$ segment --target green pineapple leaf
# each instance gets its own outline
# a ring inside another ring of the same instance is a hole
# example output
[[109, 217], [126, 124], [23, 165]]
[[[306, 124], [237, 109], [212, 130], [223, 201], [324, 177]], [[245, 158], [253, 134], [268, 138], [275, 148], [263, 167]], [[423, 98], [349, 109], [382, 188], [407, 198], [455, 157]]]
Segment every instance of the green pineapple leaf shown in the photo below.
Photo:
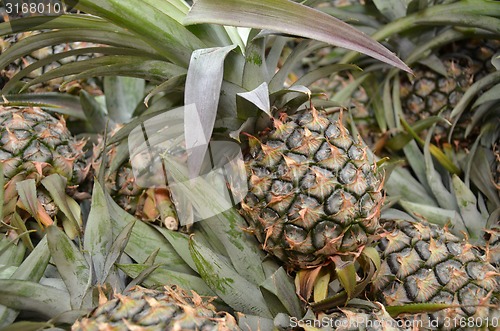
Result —
[[[42, 278], [48, 264], [50, 258], [50, 254], [47, 243], [47, 238], [45, 235], [40, 242], [36, 246], [33, 250], [15, 270], [10, 277], [12, 279], [27, 280], [37, 282]], [[0, 328], [3, 328], [14, 322], [18, 315], [18, 311], [8, 308], [5, 306], [0, 306]], [[0, 247], [3, 243], [3, 239], [0, 243]], [[4, 257], [2, 253], [0, 257]], [[22, 257], [24, 256], [24, 252]]]
[[92, 269], [98, 283], [103, 284], [105, 281], [107, 274], [105, 268], [107, 255], [111, 247], [113, 239], [113, 234], [109, 212], [107, 208], [106, 200], [102, 189], [98, 182], [95, 182], [94, 184], [90, 211], [85, 229], [85, 235], [83, 239], [83, 248], [88, 253], [88, 257], [92, 265]]
[[36, 184], [34, 179], [27, 179], [16, 183], [16, 188], [18, 192], [20, 200], [23, 204], [27, 210], [36, 220], [39, 224], [47, 226], [52, 225], [53, 221], [42, 206], [40, 202], [37, 198], [36, 188]]
[[[250, 91], [241, 93], [237, 93], [237, 96], [250, 102], [259, 109], [267, 114], [267, 115], [272, 116], [268, 85], [265, 81], [263, 83], [254, 89]], [[243, 114], [242, 112], [245, 107], [241, 105], [238, 108], [239, 115], [242, 116], [248, 115], [248, 117], [256, 114], [249, 111]]]
[[257, 286], [239, 275], [237, 271], [230, 265], [219, 257], [220, 256], [208, 248], [199, 244], [192, 236], [189, 247], [193, 258], [200, 275], [210, 288], [225, 302], [236, 310], [246, 314], [255, 315], [268, 318], [273, 317], [264, 299]]
[[[176, 285], [187, 289], [191, 289], [203, 296], [214, 296], [215, 294], [200, 277], [168, 270], [168, 266], [155, 265], [156, 269], [149, 274], [139, 283], [144, 286], [151, 288], [162, 286], [169, 286]], [[145, 270], [151, 267], [143, 264], [133, 263], [135, 264], [118, 264], [118, 268], [126, 273], [130, 277], [134, 279], [138, 277]]]
[[194, 111], [185, 111], [184, 115], [185, 117], [184, 125], [186, 148], [191, 151], [188, 161], [188, 167], [190, 176], [197, 176], [201, 168], [208, 147], [208, 143], [212, 134], [218, 107], [224, 69], [224, 59], [236, 46], [230, 46], [195, 50], [192, 55], [186, 79], [185, 88], [184, 104], [187, 106], [194, 105], [195, 107]]
[[1, 237], [0, 244], [0, 265], [7, 266], [19, 266], [22, 262], [26, 251], [26, 247], [21, 243], [17, 242], [14, 240], [4, 236]]
[[188, 65], [191, 52], [197, 49], [207, 48], [207, 45], [199, 39], [191, 32], [169, 15], [175, 15], [179, 12], [165, 13], [165, 5], [151, 4], [147, 2], [124, 1], [116, 0], [65, 0], [69, 4], [77, 4], [76, 8], [81, 10], [86, 13], [92, 14], [104, 18], [120, 27], [130, 31], [135, 37], [133, 41], [142, 41], [147, 43], [148, 47], [172, 62], [185, 67]]
[[58, 270], [69, 292], [69, 299], [71, 303], [71, 307], [75, 309], [80, 309], [84, 303], [84, 299], [91, 285], [91, 279], [92, 275], [91, 270], [85, 258], [78, 248], [71, 242], [65, 233], [60, 230], [57, 226], [54, 225], [47, 227], [48, 245], [51, 255]]
[[[82, 111], [78, 96], [76, 96], [60, 93], [49, 92], [45, 93], [34, 93], [12, 94], [5, 95], [5, 98], [11, 103], [24, 103], [28, 106], [38, 106], [45, 110], [54, 111], [79, 119], [84, 120], [85, 116]], [[3, 107], [8, 105], [4, 103], [0, 103]]]
[[263, 252], [259, 249], [258, 244], [255, 239], [243, 231], [247, 224], [235, 209], [231, 209], [226, 212], [215, 216], [209, 219], [203, 220], [199, 223], [200, 227], [204, 229], [205, 233], [212, 238], [217, 238], [223, 245], [234, 267], [238, 274], [254, 284], [260, 284], [266, 279], [262, 265], [262, 260], [265, 258]]
[[92, 125], [92, 130], [87, 131], [104, 132], [106, 128], [106, 124], [108, 123], [108, 117], [106, 116], [106, 112], [102, 104], [97, 101], [96, 97], [93, 96], [86, 91], [82, 90], [80, 93], [80, 101], [83, 112], [86, 118], [92, 120], [87, 122], [91, 127]]
[[[67, 185], [67, 179], [59, 174], [53, 174], [42, 179], [41, 183], [49, 193], [52, 198], [57, 206], [61, 211], [69, 220], [68, 225], [64, 230], [68, 233], [74, 234], [76, 235], [81, 233], [81, 226], [82, 222], [79, 209], [75, 214], [68, 201], [68, 197], [65, 192]], [[70, 235], [70, 238], [74, 238], [74, 235]]]
[[482, 230], [487, 227], [486, 226], [487, 219], [482, 216], [478, 209], [476, 197], [467, 185], [457, 176], [453, 174], [452, 179], [452, 189], [456, 199], [460, 213], [463, 219], [470, 238], [473, 242], [477, 242], [481, 237]]
[[50, 318], [71, 309], [70, 296], [68, 292], [49, 286], [42, 285], [32, 281], [13, 279], [0, 279], [0, 304], [16, 310], [33, 311]]
[[130, 222], [135, 222], [135, 224], [130, 235], [125, 251], [133, 260], [141, 262], [146, 261], [151, 253], [160, 248], [156, 259], [156, 263], [164, 264], [169, 266], [169, 270], [190, 274], [196, 274], [192, 270], [177, 253], [169, 242], [154, 228], [142, 222], [137, 222], [136, 219], [125, 211], [106, 193], [106, 197], [113, 228], [117, 231], [122, 231]]
[[51, 323], [47, 322], [38, 322], [20, 321], [22, 322], [17, 322], [12, 324], [5, 328], [2, 328], [2, 331], [34, 331], [43, 330], [54, 326]]
[[268, 0], [264, 1], [246, 0], [233, 0], [229, 1], [217, 0], [198, 0], [193, 6], [184, 20], [184, 24], [212, 23], [217, 24], [249, 27], [276, 31], [291, 35], [295, 35], [318, 40], [334, 45], [361, 52], [406, 71], [412, 72], [402, 61], [380, 44], [375, 42], [366, 35], [337, 19], [321, 12], [295, 2], [283, 0]]
[[106, 106], [110, 119], [117, 123], [121, 123], [128, 122], [132, 117], [135, 109], [140, 102], [141, 104], [145, 94], [145, 80], [129, 77], [107, 76], [104, 79], [104, 86]]
[[273, 295], [291, 316], [302, 316], [303, 313], [300, 300], [295, 293], [295, 287], [293, 279], [287, 274], [283, 267], [280, 267], [272, 274], [260, 285], [263, 294], [266, 299], [266, 302], [271, 302], [269, 296]]
[[109, 275], [112, 273], [112, 270], [117, 262], [119, 261], [128, 243], [131, 235], [132, 230], [136, 222], [134, 221], [126, 225], [121, 231], [115, 239], [112, 244], [110, 248], [106, 252], [103, 271], [101, 279], [101, 283], [104, 283]]

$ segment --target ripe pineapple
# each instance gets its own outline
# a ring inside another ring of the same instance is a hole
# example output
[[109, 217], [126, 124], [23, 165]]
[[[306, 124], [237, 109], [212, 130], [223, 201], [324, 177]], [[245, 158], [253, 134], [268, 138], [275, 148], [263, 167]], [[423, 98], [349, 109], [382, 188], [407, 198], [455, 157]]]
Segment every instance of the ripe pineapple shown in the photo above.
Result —
[[382, 191], [383, 175], [369, 159], [366, 151], [366, 147], [356, 142], [343, 125], [341, 115], [335, 122], [324, 113], [313, 108], [301, 113], [289, 116], [284, 114], [273, 120], [274, 127], [259, 139], [255, 137], [250, 138], [250, 153], [246, 160], [249, 188], [249, 193], [242, 204], [242, 211], [265, 250], [282, 260], [291, 268], [306, 268], [325, 264], [331, 255], [340, 254], [345, 255], [354, 254], [372, 241], [372, 237], [379, 229], [378, 221], [383, 195]]
[[47, 221], [57, 213], [57, 208], [39, 183], [46, 176], [56, 173], [67, 179], [67, 190], [68, 195], [77, 197], [83, 195], [77, 191], [79, 184], [83, 183], [88, 173], [89, 168], [86, 163], [83, 148], [86, 142], [76, 140], [68, 130], [62, 117], [58, 119], [36, 107], [8, 107], [0, 106], [0, 161], [3, 165], [5, 188], [4, 215], [8, 218], [16, 209], [17, 198], [16, 183], [26, 179], [34, 179], [39, 189], [39, 202], [44, 208], [39, 212], [48, 214], [44, 217]]
[[461, 319], [466, 320], [471, 317], [485, 323], [493, 317], [498, 318], [500, 303], [500, 275], [497, 269], [486, 261], [478, 249], [448, 232], [447, 228], [443, 228], [423, 222], [398, 221], [381, 221], [387, 233], [383, 234], [378, 246], [379, 251], [383, 259], [383, 263], [372, 285], [372, 295], [386, 306], [397, 306], [420, 303], [442, 303], [454, 306], [435, 312], [412, 316], [426, 326], [434, 325], [444, 329], [453, 329]]
[[103, 303], [92, 312], [89, 317], [77, 321], [72, 327], [72, 331], [115, 330], [191, 330], [221, 331], [240, 330], [233, 315], [223, 312], [216, 312], [215, 307], [208, 301], [204, 299], [194, 292], [191, 296], [181, 289], [165, 287], [164, 291], [151, 290], [139, 287], [135, 287], [125, 295], [115, 294], [115, 298]]
[[[402, 79], [400, 85], [401, 103], [408, 122], [412, 124], [432, 116], [441, 116], [451, 121], [451, 112], [471, 85], [495, 69], [491, 63], [492, 58], [500, 49], [500, 40], [494, 39], [479, 40], [475, 39], [469, 39], [442, 47], [437, 54], [445, 67], [447, 75], [444, 76], [422, 65], [417, 65], [414, 69], [414, 77], [409, 77]], [[466, 112], [461, 119], [452, 137], [457, 141], [464, 139], [465, 128], [470, 121], [473, 112]], [[441, 122], [436, 126], [434, 139], [439, 142], [445, 141], [450, 130], [450, 126]], [[479, 132], [477, 129], [473, 134], [468, 143], [463, 141], [459, 142], [464, 146], [470, 145]]]
[[[160, 224], [171, 230], [178, 230], [179, 224], [169, 190], [163, 187], [157, 188], [145, 188], [137, 185], [130, 160], [126, 144], [112, 145], [107, 151], [107, 160], [105, 170], [105, 175], [106, 188], [114, 200], [125, 210], [132, 215], [144, 221], [151, 222], [160, 221]], [[102, 141], [94, 147], [92, 165], [93, 171], [98, 174], [101, 164], [101, 155], [104, 148]]]

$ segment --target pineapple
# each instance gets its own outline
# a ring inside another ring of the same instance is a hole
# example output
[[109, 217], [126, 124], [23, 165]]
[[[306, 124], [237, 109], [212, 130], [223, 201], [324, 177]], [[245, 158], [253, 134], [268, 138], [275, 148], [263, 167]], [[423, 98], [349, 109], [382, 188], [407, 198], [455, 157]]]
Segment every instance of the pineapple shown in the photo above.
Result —
[[[126, 144], [115, 144], [107, 149], [106, 167], [104, 168], [105, 186], [107, 190], [114, 200], [125, 210], [132, 215], [143, 221], [150, 222], [158, 222], [163, 226], [171, 230], [178, 230], [179, 224], [169, 190], [166, 187], [154, 188], [141, 187], [137, 185], [130, 160]], [[101, 157], [104, 147], [102, 139], [94, 148], [91, 164], [93, 172], [97, 174], [101, 166]]]
[[194, 330], [207, 330], [220, 331], [241, 330], [238, 326], [234, 317], [224, 312], [217, 312], [209, 300], [204, 299], [194, 292], [189, 296], [185, 291], [175, 287], [166, 287], [162, 290], [152, 290], [139, 287], [135, 287], [125, 294], [115, 294], [115, 298], [99, 305], [89, 316], [79, 320], [72, 326], [72, 331], [113, 330]]
[[[156, 85], [147, 97], [149, 109], [138, 107], [138, 113], [144, 116], [126, 124], [125, 132], [151, 116], [193, 102], [202, 109], [201, 127], [209, 140], [213, 136], [227, 138], [260, 115], [260, 110], [268, 111], [275, 106], [280, 109], [284, 106], [295, 109], [308, 99], [304, 90], [282, 88], [291, 65], [284, 66], [279, 72], [275, 72], [280, 42], [268, 56], [264, 46], [282, 36], [266, 36], [255, 38], [253, 30], [249, 38], [239, 35], [240, 31], [227, 26], [242, 23], [237, 15], [247, 15], [251, 9], [260, 6], [283, 20], [270, 22], [267, 16], [256, 11], [254, 19], [242, 25], [295, 34], [364, 51], [375, 57], [405, 70], [409, 70], [394, 54], [357, 31], [325, 15], [292, 1], [210, 1], [198, 0], [190, 11], [183, 1], [168, 2], [165, 6], [155, 7], [144, 2], [107, 0], [98, 4], [90, 0], [80, 0], [77, 8], [93, 15], [104, 31], [97, 31], [92, 21], [77, 15], [53, 21], [52, 27], [70, 30], [77, 27], [81, 38], [109, 46], [109, 57], [88, 60], [89, 70], [77, 72], [72, 64], [60, 66], [69, 71], [53, 73], [61, 75], [71, 74], [89, 76], [102, 74], [142, 78]], [[295, 292], [293, 280], [275, 260], [263, 261], [265, 256], [258, 246], [255, 239], [242, 231], [246, 222], [232, 209], [197, 224], [198, 229], [190, 236], [134, 220], [107, 197], [95, 205], [99, 208], [89, 215], [82, 252], [72, 245], [55, 240], [49, 246], [59, 273], [68, 286], [64, 290], [67, 305], [58, 305], [44, 315], [51, 319], [68, 310], [68, 306], [85, 309], [95, 296], [91, 295], [94, 284], [116, 284], [115, 279], [108, 279], [108, 271], [121, 271], [149, 286], [163, 282], [182, 283], [182, 287], [206, 295], [216, 295], [233, 310], [244, 313], [245, 323], [271, 330], [274, 317], [280, 312], [302, 317], [303, 309]], [[339, 180], [339, 185], [324, 204], [333, 215], [326, 222], [335, 224], [341, 216], [349, 217], [349, 224], [343, 224], [343, 228], [323, 222], [323, 228], [331, 234], [327, 249], [310, 259], [311, 251], [298, 259], [287, 259], [296, 267], [303, 260], [316, 266], [328, 263], [326, 255], [334, 249], [342, 249], [341, 254], [356, 256], [377, 230], [377, 220], [382, 197], [382, 176], [368, 160], [362, 146], [354, 142], [342, 125], [337, 125], [315, 110], [309, 110], [306, 115], [290, 115], [293, 120], [309, 122], [309, 129], [300, 131], [314, 142], [317, 130], [333, 136], [322, 138], [326, 149], [313, 150], [325, 166], [340, 167], [334, 177], [326, 178], [317, 165], [311, 165], [303, 181], [307, 190], [321, 196], [321, 186], [316, 190], [314, 180]], [[116, 245], [101, 239], [104, 235], [116, 237], [115, 228], [125, 228], [135, 223], [128, 244], [120, 232]], [[24, 310], [19, 301], [0, 295], [0, 303], [13, 309]], [[330, 150], [347, 159], [342, 165], [328, 153], [329, 137], [332, 141]], [[313, 121], [307, 121], [307, 114], [317, 116], [323, 126], [318, 129]], [[37, 286], [44, 300], [50, 294], [48, 286]], [[323, 19], [321, 28], [310, 26], [315, 17]], [[296, 210], [291, 216], [302, 214], [310, 220], [309, 210]], [[74, 259], [78, 264], [64, 263], [63, 254]], [[30, 310], [44, 310], [45, 305], [30, 305]], [[15, 296], [15, 288], [0, 286], [4, 290]], [[102, 223], [89, 226], [98, 216], [102, 216]], [[286, 21], [294, 23], [291, 30], [283, 26]], [[199, 24], [194, 28], [186, 28], [182, 24]], [[126, 254], [118, 255], [118, 248], [124, 248]], [[36, 29], [26, 20], [26, 29]], [[304, 150], [306, 160], [314, 157]], [[294, 17], [297, 13], [304, 14], [306, 18]], [[58, 229], [51, 226], [49, 235]], [[240, 103], [246, 95], [248, 103]], [[123, 13], [119, 18], [112, 12]], [[8, 57], [3, 53], [0, 60], [4, 60]], [[214, 20], [223, 26], [211, 24]], [[365, 189], [374, 191], [362, 194]]]
[[485, 254], [486, 260], [496, 267], [496, 268], [500, 268], [500, 232], [499, 223], [492, 228], [485, 231], [485, 236], [487, 240], [485, 247]]
[[36, 184], [42, 222], [46, 227], [52, 223], [52, 219], [57, 213], [58, 209], [49, 195], [40, 184], [41, 180], [52, 174], [58, 174], [65, 178], [67, 182], [66, 191], [68, 195], [77, 198], [83, 198], [86, 194], [78, 191], [79, 184], [83, 183], [90, 169], [86, 162], [83, 149], [85, 141], [76, 140], [66, 127], [64, 117], [58, 119], [36, 107], [16, 107], [0, 106], [0, 161], [3, 165], [3, 173], [5, 185], [4, 217], [6, 217], [7, 222], [16, 210], [16, 202], [19, 206], [16, 184], [26, 179], [34, 179]]
[[[422, 65], [414, 66], [414, 77], [401, 78], [400, 89], [401, 101], [406, 119], [412, 125], [431, 116], [440, 116], [452, 122], [451, 113], [469, 87], [489, 73], [496, 71], [491, 62], [493, 57], [500, 49], [500, 39], [467, 39], [441, 48], [437, 54], [446, 69], [446, 77]], [[466, 112], [460, 121], [452, 136], [455, 145], [463, 145], [460, 147], [470, 147], [479, 133], [479, 129], [475, 131], [467, 141], [464, 140], [465, 128], [470, 123], [472, 112]], [[439, 143], [446, 141], [450, 128], [441, 121], [434, 131], [434, 139]]]
[[357, 254], [363, 247], [371, 242], [373, 237], [379, 229], [378, 219], [383, 198], [382, 188], [384, 176], [368, 158], [366, 147], [354, 140], [342, 123], [341, 115], [336, 121], [330, 119], [326, 113], [313, 108], [301, 113], [290, 116], [283, 114], [273, 120], [273, 128], [259, 138], [250, 137], [250, 152], [246, 162], [248, 177], [249, 193], [242, 205], [242, 211], [266, 251], [277, 257], [292, 269], [308, 268], [324, 264], [335, 254]]
[[441, 228], [421, 220], [417, 222], [384, 220], [380, 222], [386, 231], [377, 246], [383, 260], [382, 266], [372, 284], [371, 292], [372, 296], [387, 306], [403, 306], [409, 304], [444, 304], [450, 306], [443, 309], [410, 317], [421, 323], [425, 327], [433, 326], [449, 330], [458, 328], [461, 319], [466, 321], [472, 317], [477, 325], [481, 322], [485, 324], [498, 316], [500, 309], [500, 275], [498, 270], [488, 262], [476, 247], [450, 233], [447, 228]]

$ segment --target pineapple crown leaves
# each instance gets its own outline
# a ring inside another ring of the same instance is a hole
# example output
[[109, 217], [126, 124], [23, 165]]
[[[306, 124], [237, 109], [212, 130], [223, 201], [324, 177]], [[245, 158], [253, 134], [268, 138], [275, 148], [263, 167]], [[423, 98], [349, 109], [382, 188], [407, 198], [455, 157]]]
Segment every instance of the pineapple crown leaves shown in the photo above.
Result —
[[[227, 45], [229, 40], [234, 40], [232, 29], [209, 24], [197, 25], [196, 29], [181, 27], [178, 22], [185, 14], [187, 6], [181, 1], [165, 1], [156, 9], [147, 2], [131, 9], [131, 4], [107, 0], [97, 2], [81, 1], [77, 4], [81, 10], [102, 18], [92, 18], [103, 28], [85, 32], [85, 27], [90, 28], [85, 15], [64, 15], [41, 25], [40, 20], [17, 21], [14, 29], [4, 24], [4, 32], [25, 30], [36, 27], [58, 28], [62, 30], [33, 36], [36, 40], [40, 39], [39, 46], [46, 46], [68, 38], [85, 39], [84, 34], [93, 36], [91, 42], [108, 46], [103, 48], [104, 58], [109, 57], [112, 59], [93, 58], [82, 63], [70, 63], [40, 77], [36, 82], [55, 77], [80, 73], [72, 78], [89, 77], [93, 75], [129, 75], [149, 79], [160, 79], [159, 83], [168, 84], [169, 79], [179, 76], [178, 69], [187, 67], [190, 53], [197, 49], [202, 49], [209, 45]], [[300, 6], [301, 11], [308, 15], [307, 20], [302, 17], [293, 17], [294, 10], [285, 10], [299, 5], [291, 2], [281, 0], [264, 4], [270, 7], [268, 12], [290, 21], [297, 19], [300, 35], [313, 33], [310, 37], [322, 39], [335, 43], [345, 36], [334, 35], [335, 29], [328, 29], [330, 35], [323, 35], [327, 28], [339, 25], [354, 35], [355, 44], [368, 52], [373, 51], [386, 59], [390, 58], [402, 65], [391, 53], [371, 42], [364, 43], [368, 48], [361, 46], [362, 35], [332, 18], [304, 6]], [[227, 82], [248, 87], [247, 78], [252, 80], [256, 73], [264, 68], [263, 55], [263, 48], [259, 47], [250, 53], [262, 59], [257, 66], [245, 65], [241, 68], [243, 76], [234, 75], [235, 70], [225, 73]], [[9, 49], [0, 60], [1, 64], [5, 64], [37, 47], [37, 43], [24, 42]], [[189, 20], [190, 15], [195, 16], [196, 22], [211, 17], [231, 25], [232, 16], [208, 9], [201, 14], [195, 7], [185, 19]], [[240, 5], [250, 6], [244, 0], [239, 3], [221, 1], [218, 5], [228, 6], [227, 12], [233, 11]], [[250, 21], [252, 25], [270, 24], [266, 16], [255, 14]], [[311, 17], [320, 16], [326, 22], [320, 29], [316, 26], [310, 27]], [[248, 44], [248, 50], [265, 39], [261, 37]], [[271, 56], [270, 62], [266, 62], [274, 71], [275, 66], [269, 64], [277, 61], [278, 56]], [[153, 19], [143, 22], [144, 13], [150, 13]], [[272, 29], [280, 31], [280, 24], [273, 23]], [[234, 58], [240, 67], [243, 62], [231, 55], [230, 62]], [[119, 54], [120, 45], [125, 54], [113, 56], [113, 52]], [[142, 58], [132, 53], [136, 50], [141, 50]], [[121, 12], [119, 16], [110, 10], [112, 7]], [[170, 12], [172, 6], [184, 9]], [[145, 26], [155, 26], [146, 32]], [[206, 6], [201, 2], [197, 2], [196, 6]], [[189, 30], [197, 31], [198, 37]], [[277, 47], [273, 49], [280, 50], [279, 42]], [[176, 52], [173, 45], [178, 45]], [[214, 5], [209, 2], [208, 7]], [[165, 40], [172, 41], [165, 44]], [[275, 55], [280, 53], [274, 50]], [[171, 46], [158, 46], [167, 44]]]
[[[153, 263], [160, 266], [142, 280], [142, 284], [148, 286], [178, 285], [184, 288], [190, 288], [203, 295], [220, 297], [214, 302], [226, 310], [234, 310], [246, 313], [247, 317], [252, 316], [266, 322], [270, 320], [269, 309], [275, 314], [275, 309], [297, 316], [301, 315], [302, 308], [295, 294], [293, 282], [287, 274], [272, 261], [262, 262], [265, 258], [252, 237], [243, 230], [246, 224], [236, 211], [230, 210], [225, 213], [198, 223], [192, 238], [184, 234], [139, 222], [135, 226], [125, 251], [133, 260], [148, 263], [120, 264], [119, 268], [124, 271], [131, 277], [136, 277]], [[113, 227], [120, 228], [135, 219], [116, 205], [108, 196], [110, 213], [115, 215], [112, 219]], [[243, 282], [245, 287], [239, 287]], [[263, 298], [261, 292], [266, 293]]]
[[[494, 2], [487, 0], [481, 0], [479, 1], [457, 1], [441, 5], [437, 4], [424, 8], [415, 8], [413, 12], [408, 15], [399, 18], [387, 24], [380, 27], [372, 36], [376, 41], [384, 40], [396, 34], [403, 34], [409, 31], [416, 26], [422, 27], [423, 25], [431, 27], [442, 26], [469, 27], [489, 31], [493, 33], [498, 34], [500, 30], [499, 20], [500, 12]], [[357, 55], [353, 51], [344, 56], [340, 63], [351, 63]], [[376, 2], [382, 4], [382, 0]]]
[[[10, 278], [0, 279], [0, 283], [10, 284], [2, 295], [2, 305], [8, 307], [9, 314], [0, 319], [2, 325], [8, 325], [14, 321], [8, 316], [14, 316], [18, 310], [32, 310], [50, 319], [62, 314], [55, 319], [59, 322], [72, 323], [77, 314], [82, 314], [81, 310], [87, 310], [94, 307], [93, 294], [95, 286], [100, 286], [109, 282], [115, 290], [124, 290], [124, 283], [115, 266], [128, 242], [134, 223], [130, 222], [122, 231], [113, 238], [104, 194], [96, 183], [90, 212], [83, 239], [83, 247], [78, 248], [56, 225], [52, 225], [47, 228], [47, 234], [18, 268]], [[57, 288], [38, 283], [44, 274], [50, 257], [53, 261], [61, 279], [53, 279], [54, 284], [61, 283]], [[26, 293], [25, 297], [19, 293]]]

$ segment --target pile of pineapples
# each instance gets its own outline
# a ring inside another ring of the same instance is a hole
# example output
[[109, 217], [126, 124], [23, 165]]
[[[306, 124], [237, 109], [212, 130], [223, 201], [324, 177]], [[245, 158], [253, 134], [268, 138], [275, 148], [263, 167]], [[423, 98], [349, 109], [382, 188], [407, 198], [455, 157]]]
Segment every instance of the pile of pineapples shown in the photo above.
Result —
[[[2, 39], [0, 62], [3, 101], [0, 105], [0, 325], [0, 330], [493, 330], [500, 328], [500, 101], [500, 5], [490, 0], [435, 1], [375, 0], [326, 1], [256, 0], [196, 0], [194, 4], [181, 0], [79, 0], [75, 11], [58, 17], [29, 17], [0, 23]], [[134, 155], [135, 133], [149, 135], [150, 153]], [[239, 143], [242, 160], [229, 166], [229, 153], [216, 147]], [[229, 169], [221, 183], [208, 176], [215, 165]], [[231, 194], [234, 207], [221, 210], [221, 200]], [[198, 117], [193, 118], [189, 105], [196, 105]], [[184, 120], [175, 116], [184, 105]], [[200, 147], [199, 139], [211, 142]]]

